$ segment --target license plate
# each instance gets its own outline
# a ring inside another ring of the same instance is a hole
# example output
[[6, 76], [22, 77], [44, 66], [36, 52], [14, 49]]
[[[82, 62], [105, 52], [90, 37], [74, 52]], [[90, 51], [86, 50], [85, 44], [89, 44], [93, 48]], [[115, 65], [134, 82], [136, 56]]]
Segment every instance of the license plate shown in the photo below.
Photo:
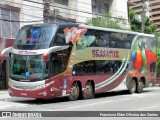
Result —
[[27, 93], [21, 93], [21, 96], [27, 96]]

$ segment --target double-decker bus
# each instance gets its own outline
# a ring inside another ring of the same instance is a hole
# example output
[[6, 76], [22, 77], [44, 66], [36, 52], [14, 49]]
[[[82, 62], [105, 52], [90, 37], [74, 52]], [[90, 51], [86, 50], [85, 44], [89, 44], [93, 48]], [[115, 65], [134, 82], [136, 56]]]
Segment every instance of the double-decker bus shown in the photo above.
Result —
[[154, 36], [135, 32], [90, 26], [78, 24], [37, 24], [35, 25], [28, 25], [21, 28], [18, 33], [13, 47], [6, 48], [1, 53], [1, 58], [2, 62], [6, 54], [10, 56], [10, 64], [8, 88], [9, 93], [11, 96], [26, 97], [40, 99], [47, 99], [64, 96], [68, 96], [70, 100], [77, 100], [80, 96], [84, 99], [91, 99], [95, 94], [109, 91], [128, 90], [131, 94], [135, 92], [141, 93], [144, 87], [154, 86], [156, 78], [156, 60], [157, 62], [156, 53], [156, 40]]

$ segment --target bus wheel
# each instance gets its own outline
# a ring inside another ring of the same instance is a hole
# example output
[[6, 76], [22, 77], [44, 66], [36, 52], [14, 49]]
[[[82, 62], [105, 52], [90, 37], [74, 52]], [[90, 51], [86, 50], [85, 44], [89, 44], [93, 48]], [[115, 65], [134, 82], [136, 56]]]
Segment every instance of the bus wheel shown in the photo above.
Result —
[[134, 79], [132, 79], [129, 85], [129, 93], [131, 94], [135, 93], [136, 89], [136, 83]]
[[44, 101], [44, 99], [40, 98], [36, 98], [37, 101], [40, 102]]
[[142, 93], [143, 92], [144, 84], [143, 80], [141, 78], [139, 82], [137, 85], [137, 91], [138, 93]]
[[73, 101], [78, 99], [80, 90], [79, 85], [78, 86], [77, 82], [74, 82], [71, 87], [70, 93], [69, 100], [72, 100]]
[[84, 91], [82, 93], [82, 97], [85, 99], [89, 99], [93, 98], [94, 94], [93, 89], [93, 84], [92, 86], [91, 82], [87, 82], [85, 86]]

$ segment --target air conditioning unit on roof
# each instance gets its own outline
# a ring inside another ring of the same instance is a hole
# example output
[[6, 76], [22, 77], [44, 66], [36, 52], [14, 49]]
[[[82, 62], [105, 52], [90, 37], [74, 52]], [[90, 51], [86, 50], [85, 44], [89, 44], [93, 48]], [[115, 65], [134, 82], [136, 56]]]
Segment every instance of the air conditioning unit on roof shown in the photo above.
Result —
[[59, 13], [59, 9], [54, 9], [53, 12], [54, 10], [54, 15], [59, 15], [60, 11]]

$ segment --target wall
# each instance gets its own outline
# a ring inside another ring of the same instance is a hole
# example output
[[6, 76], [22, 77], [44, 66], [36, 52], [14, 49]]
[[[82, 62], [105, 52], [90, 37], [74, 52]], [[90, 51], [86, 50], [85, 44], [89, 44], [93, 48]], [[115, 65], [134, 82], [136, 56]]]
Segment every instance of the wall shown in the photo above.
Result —
[[121, 16], [126, 19], [128, 19], [128, 12], [127, 1], [129, 0], [120, 0], [122, 1], [118, 0], [113, 0], [110, 5], [110, 12], [111, 12], [113, 16]]
[[43, 6], [43, 0], [31, 0], [39, 3], [42, 3], [42, 4], [39, 4], [31, 2], [21, 0], [21, 4], [20, 8], [21, 6], [20, 17], [20, 21], [37, 21], [35, 22], [22, 22], [20, 23], [20, 27], [21, 27], [28, 24], [34, 24], [43, 23], [43, 11], [44, 7]]
[[[91, 0], [81, 0], [81, 2], [77, 3], [77, 11], [78, 9], [77, 16], [78, 14], [77, 18], [77, 22], [85, 22], [89, 19], [91, 19], [93, 15], [92, 14], [92, 5]], [[83, 12], [80, 12], [81, 11]]]

